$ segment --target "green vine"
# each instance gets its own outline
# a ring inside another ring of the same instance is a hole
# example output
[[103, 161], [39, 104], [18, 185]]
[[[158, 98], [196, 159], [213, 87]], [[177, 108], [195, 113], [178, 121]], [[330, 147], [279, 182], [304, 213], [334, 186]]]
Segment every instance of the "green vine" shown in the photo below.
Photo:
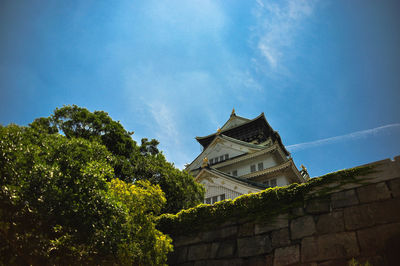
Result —
[[[165, 214], [160, 216], [157, 221], [159, 229], [165, 233], [172, 235], [189, 235], [201, 231], [216, 229], [219, 225], [229, 221], [248, 221], [253, 220], [272, 221], [277, 215], [287, 213], [293, 208], [302, 207], [306, 201], [316, 198], [321, 198], [325, 197], [334, 191], [349, 183], [362, 184], [367, 184], [369, 180], [364, 177], [371, 173], [375, 172], [374, 166], [368, 165], [339, 171], [322, 176], [317, 178], [313, 178], [306, 183], [300, 184], [293, 184], [283, 187], [270, 188], [257, 193], [243, 195], [233, 200], [225, 200], [211, 205], [205, 204], [201, 204], [195, 207], [183, 210], [174, 215], [170, 214]], [[361, 176], [363, 178], [356, 178]]]

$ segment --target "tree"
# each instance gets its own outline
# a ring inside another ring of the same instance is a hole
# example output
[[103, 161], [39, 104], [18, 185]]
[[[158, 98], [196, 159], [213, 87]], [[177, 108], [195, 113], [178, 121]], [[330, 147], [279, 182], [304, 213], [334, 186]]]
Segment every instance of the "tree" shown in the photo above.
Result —
[[181, 171], [173, 166], [171, 163], [167, 162], [162, 152], [154, 155], [149, 154], [145, 156], [138, 155], [134, 160], [135, 164], [133, 165], [135, 174], [138, 180], [147, 180], [154, 184], [159, 184], [167, 198], [167, 202], [162, 211], [164, 213], [175, 213], [181, 210], [195, 206], [202, 202], [204, 195], [204, 188], [199, 184], [195, 182], [193, 177], [186, 171]]
[[120, 245], [118, 256], [123, 265], [127, 265], [133, 263], [140, 265], [149, 265], [151, 264], [160, 265], [166, 262], [166, 254], [172, 250], [171, 239], [156, 229], [154, 222], [155, 215], [160, 213], [161, 208], [166, 201], [164, 195], [159, 186], [153, 186], [147, 181], [137, 181], [134, 185], [126, 183], [114, 178], [111, 182], [111, 191], [113, 195], [118, 201], [122, 203], [123, 208], [127, 215], [128, 219], [123, 225], [124, 231], [127, 232], [126, 237]]
[[158, 186], [154, 186], [147, 183], [127, 184], [115, 178], [112, 165], [115, 159], [105, 146], [95, 141], [91, 141], [81, 138], [69, 138], [47, 130], [46, 120], [37, 120], [35, 125], [30, 128], [12, 125], [0, 127], [0, 256], [5, 264], [37, 265], [58, 264], [132, 264], [155, 265], [165, 263], [166, 255], [172, 248], [170, 239], [154, 228], [154, 218], [159, 212], [165, 202], [163, 193]]
[[55, 128], [62, 133], [68, 138], [82, 138], [103, 144], [113, 155], [115, 159], [112, 164], [116, 177], [126, 182], [132, 183], [138, 180], [148, 180], [155, 185], [159, 185], [164, 192], [167, 202], [162, 212], [176, 213], [182, 209], [192, 207], [202, 202], [204, 194], [204, 188], [193, 179], [187, 172], [177, 169], [165, 159], [164, 155], [159, 151], [158, 146], [159, 142], [154, 139], [150, 140], [143, 138], [139, 147], [131, 136], [133, 132], [126, 131], [121, 124], [111, 119], [106, 112], [100, 111], [91, 112], [84, 108], [73, 105], [55, 109], [53, 116], [46, 118], [39, 118], [29, 125], [31, 128], [38, 129], [42, 132], [55, 132]]
[[149, 142], [147, 138], [142, 138], [141, 143], [141, 145], [139, 149], [142, 155], [155, 155], [159, 153], [158, 147], [157, 147], [159, 143], [157, 140], [153, 139], [150, 141]]

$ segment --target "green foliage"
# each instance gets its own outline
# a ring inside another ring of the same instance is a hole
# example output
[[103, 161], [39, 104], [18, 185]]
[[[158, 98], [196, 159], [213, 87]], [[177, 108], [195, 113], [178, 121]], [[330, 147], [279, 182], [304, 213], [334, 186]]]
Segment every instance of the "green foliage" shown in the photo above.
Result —
[[127, 264], [158, 265], [165, 262], [167, 252], [171, 250], [170, 239], [154, 228], [154, 217], [158, 214], [166, 201], [159, 187], [144, 183], [128, 185], [122, 181], [115, 179], [113, 167], [115, 158], [103, 144], [81, 138], [68, 138], [48, 130], [48, 123], [44, 120], [36, 120], [30, 128], [14, 126], [0, 127], [0, 258], [4, 264], [38, 265], [57, 264]]
[[[250, 220], [271, 221], [279, 214], [288, 213], [291, 208], [303, 206], [303, 202], [312, 198], [325, 196], [331, 191], [349, 183], [359, 182], [356, 176], [365, 175], [374, 171], [369, 165], [365, 167], [359, 167], [328, 174], [318, 178], [313, 178], [309, 182], [302, 184], [294, 184], [284, 187], [269, 188], [261, 192], [243, 195], [233, 200], [226, 200], [218, 202], [212, 205], [202, 204], [192, 208], [181, 211], [175, 215], [169, 214], [163, 214], [158, 219], [158, 227], [164, 232], [173, 235], [177, 234], [180, 235], [185, 234], [189, 235], [196, 232], [215, 228], [223, 222], [235, 220]], [[333, 186], [331, 184], [338, 184]]]
[[91, 140], [95, 140], [103, 144], [112, 154], [127, 157], [137, 149], [136, 144], [131, 138], [132, 132], [126, 131], [120, 123], [111, 119], [105, 111], [99, 111], [91, 112], [84, 108], [74, 105], [72, 106], [65, 106], [61, 108], [57, 108], [51, 118], [54, 124], [58, 128], [69, 138], [82, 138]]
[[157, 140], [153, 139], [150, 141], [149, 142], [147, 138], [142, 138], [141, 142], [140, 151], [143, 155], [155, 155], [159, 153], [158, 147], [157, 147], [159, 143]]
[[110, 184], [111, 192], [114, 197], [122, 204], [123, 208], [127, 215], [128, 219], [123, 225], [123, 229], [127, 234], [123, 242], [119, 244], [119, 251], [118, 256], [124, 265], [129, 264], [132, 262], [139, 265], [161, 265], [165, 263], [166, 259], [166, 254], [172, 250], [171, 238], [163, 234], [155, 228], [154, 220], [155, 216], [159, 214], [162, 206], [166, 201], [164, 195], [159, 186], [153, 186], [147, 181], [138, 181], [133, 186], [117, 179], [113, 179]]
[[187, 172], [181, 171], [168, 162], [158, 148], [159, 142], [154, 139], [150, 140], [143, 138], [139, 147], [131, 137], [134, 132], [129, 132], [124, 129], [120, 123], [111, 119], [106, 112], [100, 111], [91, 112], [84, 108], [73, 105], [56, 109], [51, 117], [37, 119], [29, 125], [38, 132], [53, 133], [60, 131], [68, 138], [82, 138], [100, 143], [107, 147], [114, 157], [112, 164], [114, 171], [116, 177], [126, 182], [134, 182], [137, 180], [149, 180], [152, 184], [159, 185], [166, 195], [167, 203], [161, 212], [175, 213], [184, 208], [192, 207], [198, 204], [202, 201], [204, 194], [204, 188], [193, 179]]
[[131, 155], [138, 151], [138, 147], [131, 137], [133, 133], [125, 130], [120, 123], [112, 120], [106, 112], [100, 111], [91, 112], [84, 108], [83, 109], [75, 105], [71, 106], [65, 106], [55, 110], [53, 115], [47, 118], [39, 118], [29, 125], [40, 132], [52, 133], [61, 132], [68, 138], [83, 138], [91, 141], [95, 141], [104, 145], [114, 155], [115, 159], [113, 164], [115, 175], [125, 181], [132, 181], [134, 174], [130, 169], [130, 164], [129, 159]]
[[166, 196], [167, 202], [162, 211], [164, 213], [175, 213], [181, 210], [195, 206], [201, 202], [202, 202], [204, 195], [204, 190], [203, 186], [196, 182], [195, 182], [193, 178], [188, 172], [177, 169], [170, 163], [168, 163], [162, 153], [159, 153], [154, 155], [149, 154], [145, 156], [139, 155], [134, 159], [135, 163], [133, 166], [137, 180], [147, 180], [154, 184], [159, 184]]

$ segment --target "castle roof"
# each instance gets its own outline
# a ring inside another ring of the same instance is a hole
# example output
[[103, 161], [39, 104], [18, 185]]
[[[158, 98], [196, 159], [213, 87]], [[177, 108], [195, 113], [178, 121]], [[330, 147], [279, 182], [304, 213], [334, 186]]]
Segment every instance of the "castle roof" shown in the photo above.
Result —
[[267, 121], [265, 117], [264, 113], [262, 113], [254, 119], [249, 119], [237, 116], [233, 111], [228, 121], [223, 125], [222, 129], [215, 133], [202, 137], [196, 137], [196, 140], [206, 149], [210, 144], [218, 135], [222, 134], [228, 137], [242, 141], [246, 142], [250, 142], [256, 139], [262, 139], [270, 137], [273, 141], [277, 141], [286, 155], [288, 156], [289, 152], [285, 148], [277, 131], [274, 131]]

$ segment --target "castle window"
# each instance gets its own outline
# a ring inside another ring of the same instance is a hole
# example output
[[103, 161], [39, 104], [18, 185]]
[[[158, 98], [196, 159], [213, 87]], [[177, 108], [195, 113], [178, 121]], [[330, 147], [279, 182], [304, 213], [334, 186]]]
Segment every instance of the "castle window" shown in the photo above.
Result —
[[214, 157], [215, 163], [215, 164], [218, 163], [218, 159], [219, 159], [217, 156], [215, 159]]
[[259, 163], [258, 164], [258, 171], [264, 170], [263, 169], [263, 162]]
[[256, 170], [256, 166], [255, 165], [251, 165], [250, 167], [250, 171], [253, 172], [257, 171]]
[[221, 163], [224, 159], [224, 156], [222, 154], [219, 159], [220, 159]]
[[235, 176], [237, 176], [238, 175], [237, 170], [233, 170], [235, 171], [232, 171], [232, 175]]
[[212, 203], [214, 203], [218, 201], [218, 196], [214, 196], [213, 198], [212, 196]]
[[210, 164], [211, 166], [214, 162], [214, 159], [210, 159]]
[[219, 195], [211, 197], [205, 199], [204, 202], [207, 204], [213, 204], [219, 201], [225, 200], [226, 197], [225, 194], [220, 194], [222, 195]]
[[276, 187], [277, 185], [277, 180], [275, 179], [269, 179], [271, 180], [267, 180], [262, 183], [264, 184], [268, 187]]
[[228, 160], [229, 158], [229, 154], [225, 154], [225, 160]]

